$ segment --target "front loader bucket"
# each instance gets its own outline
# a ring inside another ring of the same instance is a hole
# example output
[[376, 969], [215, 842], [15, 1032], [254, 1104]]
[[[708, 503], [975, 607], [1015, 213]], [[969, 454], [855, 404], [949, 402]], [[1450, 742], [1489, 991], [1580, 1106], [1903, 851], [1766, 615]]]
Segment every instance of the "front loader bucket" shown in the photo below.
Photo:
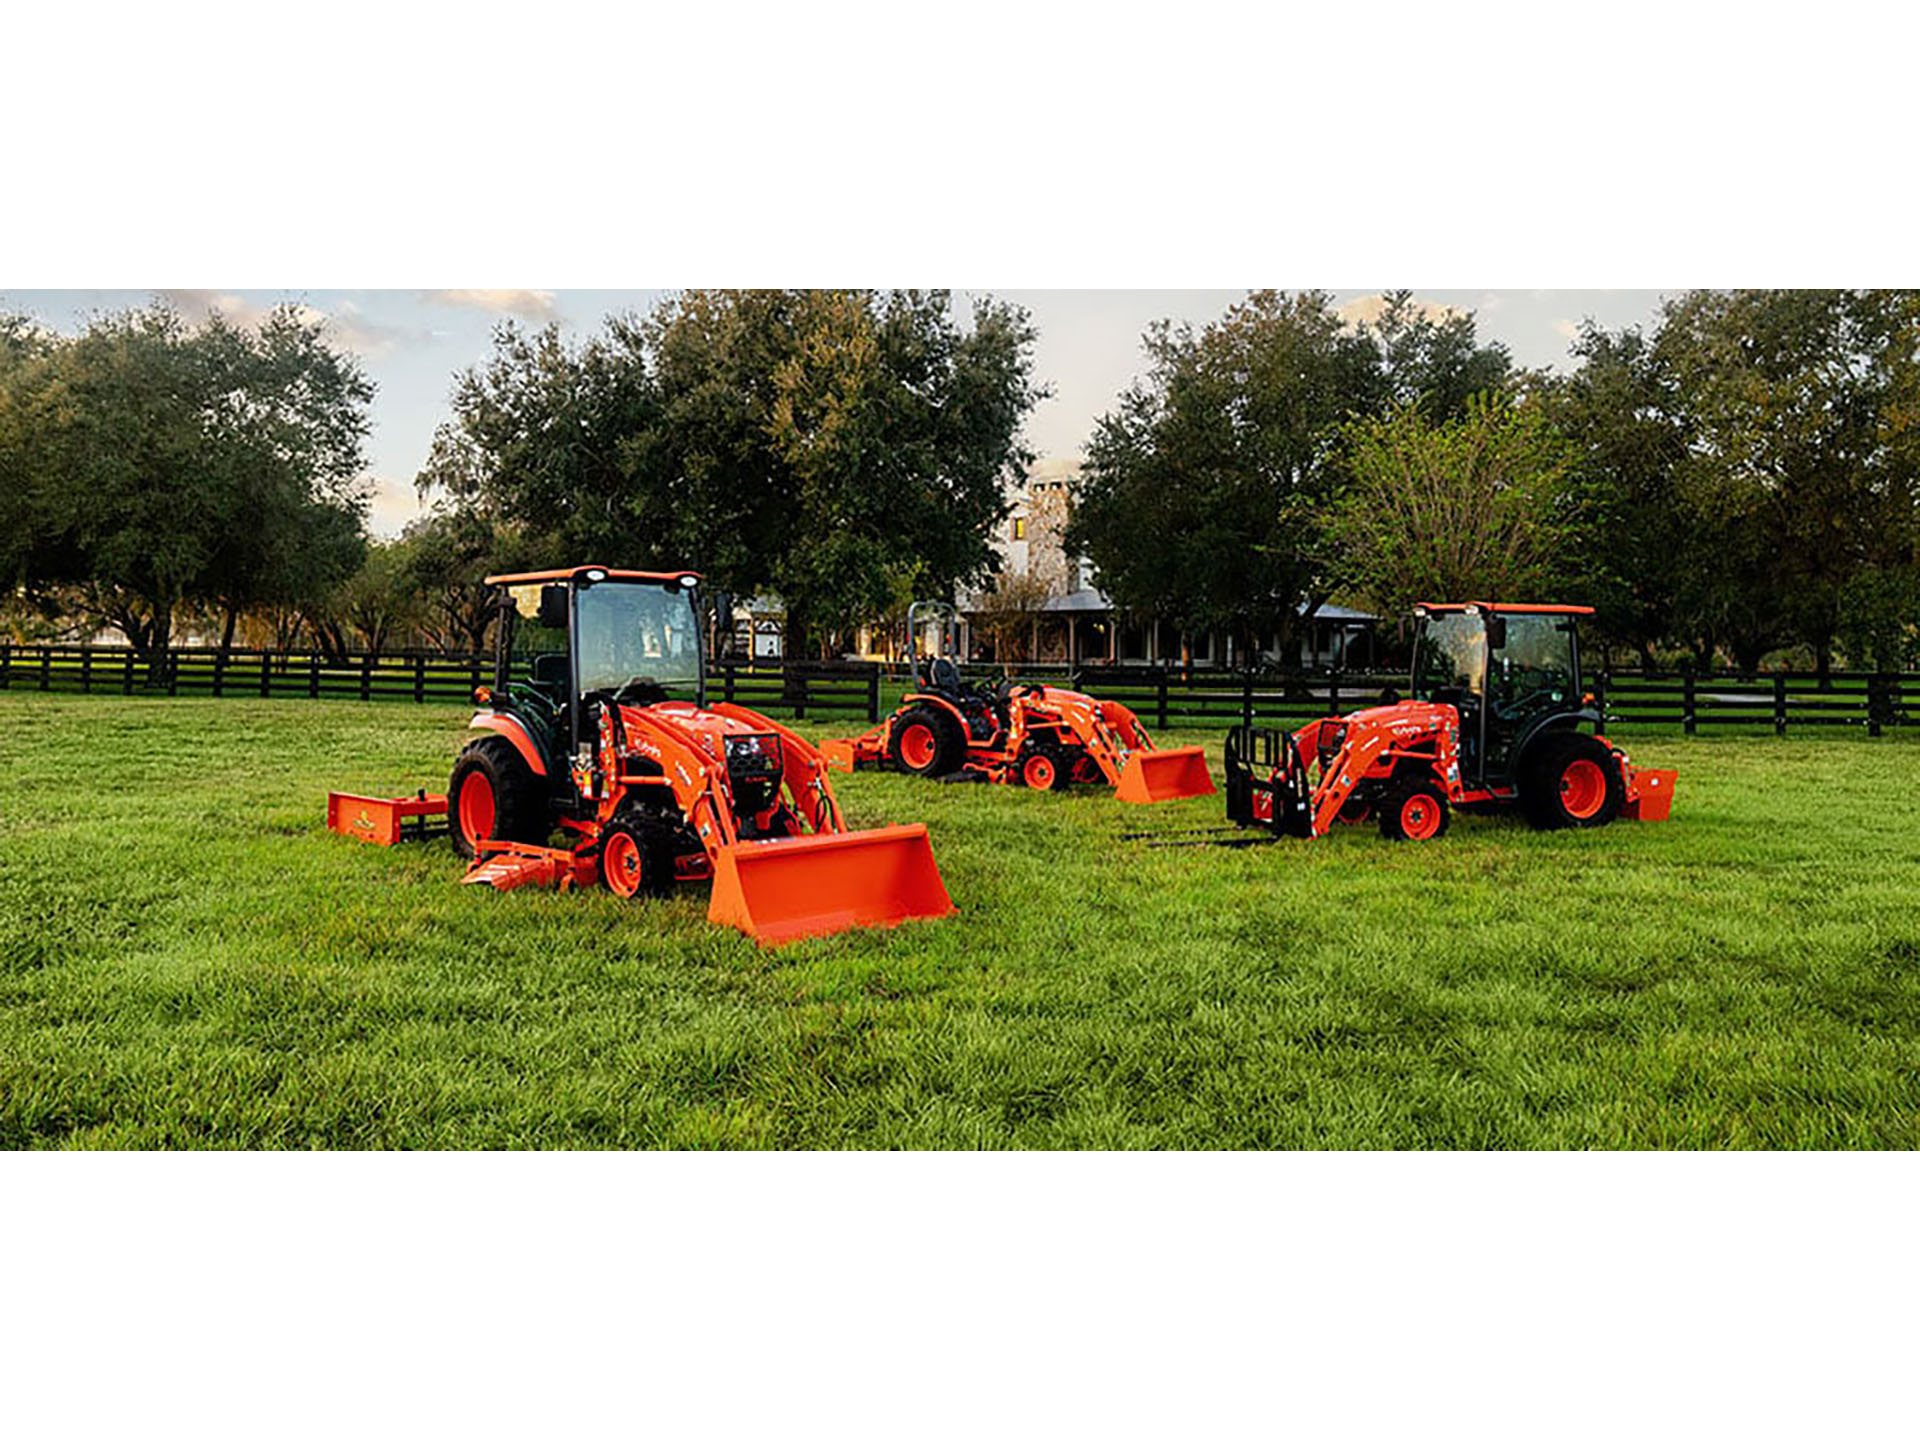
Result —
[[1148, 803], [1216, 794], [1216, 788], [1207, 767], [1204, 748], [1199, 745], [1155, 750], [1137, 750], [1129, 756], [1116, 789], [1119, 800], [1139, 803]]
[[870, 830], [738, 843], [722, 848], [716, 857], [709, 921], [734, 926], [761, 944], [775, 944], [862, 926], [891, 926], [907, 920], [945, 916], [955, 909], [934, 863], [925, 825], [911, 824]]

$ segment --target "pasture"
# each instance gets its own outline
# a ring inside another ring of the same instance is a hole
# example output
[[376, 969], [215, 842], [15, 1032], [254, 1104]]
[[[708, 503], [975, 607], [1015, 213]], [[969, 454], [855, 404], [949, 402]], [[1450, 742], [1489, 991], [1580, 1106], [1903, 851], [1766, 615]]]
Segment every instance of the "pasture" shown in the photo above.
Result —
[[[764, 950], [705, 921], [705, 886], [657, 903], [464, 887], [447, 841], [382, 850], [329, 835], [322, 822], [329, 787], [378, 794], [442, 788], [469, 711], [456, 706], [0, 694], [0, 1147], [1912, 1147], [1920, 1127], [1920, 738], [1618, 736], [1636, 758], [1682, 771], [1671, 823], [1538, 835], [1517, 821], [1458, 817], [1446, 838], [1423, 846], [1385, 844], [1372, 826], [1250, 849], [1150, 848], [1121, 834], [1219, 823], [1219, 797], [1157, 807], [862, 773], [836, 782], [855, 826], [924, 819], [959, 916]], [[1206, 744], [1218, 777], [1220, 730], [1168, 734]], [[860, 726], [804, 724], [816, 738]]]

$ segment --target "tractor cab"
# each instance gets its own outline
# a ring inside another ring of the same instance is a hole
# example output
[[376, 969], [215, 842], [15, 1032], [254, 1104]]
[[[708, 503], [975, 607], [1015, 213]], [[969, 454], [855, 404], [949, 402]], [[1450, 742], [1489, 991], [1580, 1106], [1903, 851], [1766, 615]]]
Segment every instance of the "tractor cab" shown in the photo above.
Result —
[[1416, 607], [1417, 628], [1411, 682], [1413, 699], [1452, 705], [1460, 715], [1460, 755], [1463, 778], [1472, 786], [1507, 787], [1514, 784], [1520, 758], [1534, 737], [1549, 729], [1570, 729], [1580, 721], [1597, 719], [1581, 688], [1576, 616], [1593, 613], [1589, 607], [1469, 603], [1456, 605], [1424, 604]]
[[704, 660], [697, 596], [698, 576], [690, 572], [656, 573], [582, 567], [572, 570], [493, 577], [500, 595], [500, 620], [495, 633], [494, 703], [525, 723], [549, 758], [572, 753], [594, 736], [599, 706], [616, 703], [644, 705], [676, 699], [697, 706], [704, 703]]

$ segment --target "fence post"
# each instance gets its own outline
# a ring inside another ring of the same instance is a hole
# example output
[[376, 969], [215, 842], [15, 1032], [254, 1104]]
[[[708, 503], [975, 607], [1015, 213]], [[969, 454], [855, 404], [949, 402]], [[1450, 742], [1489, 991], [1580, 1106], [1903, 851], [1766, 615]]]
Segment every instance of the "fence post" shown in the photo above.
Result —
[[1158, 689], [1157, 728], [1164, 730], [1168, 727], [1168, 691], [1167, 670], [1163, 667], [1156, 671]]
[[51, 651], [47, 648], [43, 647], [41, 651], [41, 667], [39, 689], [43, 692], [48, 691], [50, 687], [50, 677]]
[[223, 650], [216, 653], [214, 664], [213, 687], [213, 694], [217, 699], [223, 695], [223, 689], [224, 671], [227, 659], [227, 653]]
[[167, 676], [169, 697], [173, 697], [178, 695], [178, 654], [170, 645], [162, 653], [162, 662]]
[[122, 686], [123, 694], [130, 696], [133, 692], [134, 653], [130, 645], [126, 650], [123, 660], [123, 671]]
[[1684, 733], [1690, 735], [1697, 733], [1696, 695], [1695, 678], [1691, 665], [1683, 669], [1683, 725]]
[[480, 659], [477, 654], [469, 658], [469, 697], [473, 691], [478, 688], [481, 682], [480, 673]]
[[413, 658], [414, 680], [414, 699], [416, 704], [424, 704], [425, 696], [425, 660], [424, 653], [416, 653]]
[[1787, 728], [1787, 684], [1785, 672], [1780, 672], [1774, 676], [1774, 725], [1776, 736], [1785, 736]]
[[0, 689], [8, 689], [10, 684], [11, 658], [12, 647], [10, 642], [0, 640]]
[[1594, 677], [1593, 700], [1596, 718], [1595, 723], [1595, 734], [1604, 737], [1606, 733], [1606, 705], [1608, 674], [1604, 670]]
[[729, 658], [723, 665], [724, 673], [724, 702], [731, 704], [735, 699], [737, 664], [733, 659]]
[[1328, 715], [1333, 716], [1340, 715], [1340, 692], [1338, 672], [1329, 670], [1328, 675], [1329, 682], [1328, 705]]
[[1900, 673], [1890, 671], [1885, 677], [1887, 682], [1884, 694], [1887, 723], [1897, 726], [1907, 723], [1903, 711], [1903, 699]]
[[260, 698], [269, 698], [271, 694], [271, 652], [263, 648], [261, 652], [260, 689]]
[[877, 724], [880, 718], [880, 666], [876, 663], [868, 669], [868, 716], [870, 724]]
[[317, 699], [319, 695], [320, 659], [318, 652], [312, 652], [310, 658], [309, 697]]
[[1869, 737], [1878, 738], [1883, 734], [1883, 720], [1884, 710], [1883, 697], [1885, 692], [1884, 677], [1878, 674], [1868, 676], [1867, 689], [1867, 724]]

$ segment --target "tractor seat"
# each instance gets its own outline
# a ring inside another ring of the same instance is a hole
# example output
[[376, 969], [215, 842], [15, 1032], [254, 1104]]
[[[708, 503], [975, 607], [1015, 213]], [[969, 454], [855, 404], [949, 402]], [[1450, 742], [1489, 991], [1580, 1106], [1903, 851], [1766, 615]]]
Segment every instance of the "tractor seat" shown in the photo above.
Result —
[[930, 689], [952, 696], [960, 696], [967, 693], [967, 688], [957, 665], [949, 658], [942, 656], [930, 661], [928, 667], [928, 680]]

